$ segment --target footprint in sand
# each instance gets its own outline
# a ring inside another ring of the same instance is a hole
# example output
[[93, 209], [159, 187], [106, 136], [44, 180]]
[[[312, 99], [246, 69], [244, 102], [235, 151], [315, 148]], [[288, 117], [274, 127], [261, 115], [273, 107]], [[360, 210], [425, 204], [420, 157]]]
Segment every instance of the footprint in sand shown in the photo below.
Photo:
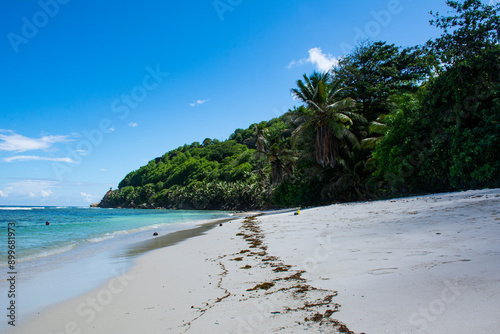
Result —
[[377, 269], [369, 270], [368, 273], [374, 275], [383, 275], [395, 273], [398, 269], [399, 268], [379, 268]]
[[412, 252], [412, 254], [408, 254], [407, 256], [425, 256], [430, 254], [433, 252], [425, 251], [414, 251], [416, 252]]

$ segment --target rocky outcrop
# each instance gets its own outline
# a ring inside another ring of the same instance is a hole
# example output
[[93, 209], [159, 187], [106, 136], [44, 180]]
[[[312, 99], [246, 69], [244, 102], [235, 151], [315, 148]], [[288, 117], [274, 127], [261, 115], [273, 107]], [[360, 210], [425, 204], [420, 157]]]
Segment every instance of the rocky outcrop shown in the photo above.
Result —
[[109, 202], [108, 199], [110, 195], [113, 191], [111, 187], [110, 190], [105, 194], [103, 198], [100, 202], [91, 204], [90, 207], [99, 208], [106, 208], [111, 207], [110, 203], [107, 202]]

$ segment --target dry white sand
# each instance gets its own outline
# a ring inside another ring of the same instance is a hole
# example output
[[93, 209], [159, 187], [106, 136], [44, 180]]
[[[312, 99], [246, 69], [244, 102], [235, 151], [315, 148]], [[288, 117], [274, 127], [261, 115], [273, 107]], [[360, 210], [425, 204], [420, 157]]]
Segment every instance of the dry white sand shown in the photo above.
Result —
[[268, 252], [280, 256], [284, 261], [308, 272], [304, 276], [312, 286], [340, 290], [336, 302], [342, 305], [341, 310], [336, 316], [348, 325], [350, 331], [371, 333], [500, 333], [500, 212], [500, 190], [492, 190], [476, 191], [374, 202], [349, 204], [304, 210], [299, 217], [263, 217], [263, 226], [269, 246]]
[[153, 251], [140, 258], [136, 266], [127, 273], [111, 280], [100, 288], [41, 313], [35, 319], [15, 329], [14, 333], [257, 333], [336, 333], [346, 330], [342, 323], [355, 333], [496, 333], [500, 325], [500, 189], [435, 195], [386, 201], [346, 204], [303, 210], [299, 216], [285, 213], [231, 222], [174, 246]]

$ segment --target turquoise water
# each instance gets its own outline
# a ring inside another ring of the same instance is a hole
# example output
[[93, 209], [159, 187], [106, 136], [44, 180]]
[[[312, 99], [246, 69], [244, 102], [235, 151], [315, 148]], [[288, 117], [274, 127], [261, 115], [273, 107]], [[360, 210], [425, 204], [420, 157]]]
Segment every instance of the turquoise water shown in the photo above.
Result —
[[[152, 231], [168, 227], [178, 227], [204, 220], [228, 216], [228, 212], [212, 211], [178, 211], [156, 210], [110, 209], [80, 208], [68, 207], [0, 207], [0, 227], [6, 232], [9, 223], [15, 224], [17, 262], [21, 262], [49, 256], [69, 251], [78, 246], [90, 243], [97, 243], [142, 231]], [[7, 247], [0, 247], [0, 256], [5, 260], [7, 253]], [[7, 233], [3, 234], [4, 241], [3, 245], [7, 244]], [[51, 225], [46, 225], [47, 220]]]
[[[18, 320], [22, 323], [41, 310], [100, 286], [108, 279], [124, 273], [133, 263], [129, 250], [135, 243], [154, 238], [153, 233], [157, 232], [160, 236], [183, 229], [190, 229], [201, 222], [231, 216], [231, 212], [215, 211], [154, 210], [81, 208], [69, 207], [14, 207], [0, 206], [0, 259], [1, 290], [0, 307], [4, 307], [9, 302], [6, 291], [8, 290], [6, 278], [11, 270], [7, 265], [8, 253], [8, 227], [13, 225], [15, 230], [16, 284], [17, 291], [16, 300]], [[0, 332], [7, 327], [3, 320], [0, 324]]]

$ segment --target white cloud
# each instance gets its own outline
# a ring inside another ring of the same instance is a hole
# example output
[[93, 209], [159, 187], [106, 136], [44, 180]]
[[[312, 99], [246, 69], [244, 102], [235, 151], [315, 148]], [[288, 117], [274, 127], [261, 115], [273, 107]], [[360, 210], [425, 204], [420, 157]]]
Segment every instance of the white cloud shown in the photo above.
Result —
[[196, 105], [201, 105], [205, 103], [210, 101], [210, 99], [207, 99], [203, 100], [198, 100], [194, 103], [191, 103], [190, 106], [193, 107], [198, 106]]
[[40, 192], [40, 196], [45, 198], [50, 196], [54, 193], [49, 189], [45, 190], [41, 190]]
[[99, 196], [88, 194], [84, 192], [80, 192], [80, 194], [85, 201], [89, 203], [95, 202], [94, 201], [99, 199]]
[[74, 163], [75, 161], [68, 157], [62, 158], [47, 157], [35, 156], [28, 156], [23, 155], [19, 156], [15, 156], [6, 158], [4, 158], [4, 161], [10, 163], [16, 161], [48, 161], [59, 162]]
[[78, 138], [82, 137], [84, 136], [80, 133], [76, 132], [71, 132], [70, 135], [71, 137]]
[[318, 47], [309, 50], [309, 57], [298, 60], [298, 61], [294, 60], [289, 63], [288, 70], [294, 66], [298, 66], [302, 65], [306, 63], [310, 63], [314, 65], [316, 69], [322, 72], [325, 72], [330, 70], [334, 67], [338, 65], [338, 59], [330, 54], [323, 53], [322, 49]]
[[0, 191], [1, 194], [0, 197], [17, 196], [26, 196], [31, 198], [35, 198], [39, 197], [46, 198], [50, 197], [54, 195], [52, 188], [57, 187], [57, 181], [35, 180], [26, 179], [20, 181], [7, 184], [7, 187]]
[[107, 169], [102, 168], [98, 170], [101, 170], [99, 171], [105, 172], [109, 170]]
[[87, 155], [89, 154], [87, 150], [76, 150], [73, 152], [77, 153], [82, 156]]
[[139, 123], [134, 122], [130, 122], [128, 125], [133, 128], [140, 126], [137, 124]]
[[49, 135], [43, 136], [39, 138], [32, 138], [26, 137], [22, 135], [17, 134], [12, 131], [8, 130], [2, 130], [0, 134], [0, 151], [19, 152], [23, 152], [33, 150], [39, 150], [43, 149], [46, 150], [51, 148], [52, 144], [68, 141], [70, 140], [68, 136], [61, 136], [63, 135], [55, 136]]

